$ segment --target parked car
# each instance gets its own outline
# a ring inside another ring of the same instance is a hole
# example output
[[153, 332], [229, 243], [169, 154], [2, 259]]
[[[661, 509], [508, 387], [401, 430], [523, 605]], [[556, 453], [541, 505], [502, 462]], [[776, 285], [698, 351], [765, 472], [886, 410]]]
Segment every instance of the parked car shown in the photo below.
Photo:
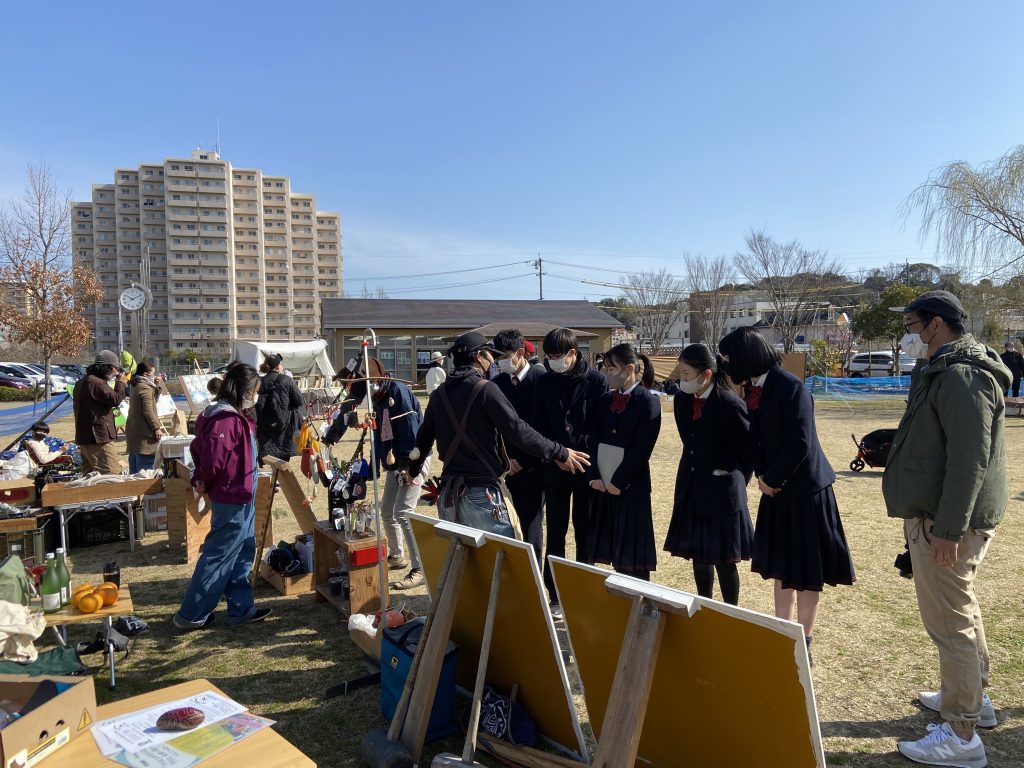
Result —
[[18, 389], [24, 389], [33, 387], [33, 382], [25, 378], [0, 374], [0, 386]]
[[57, 368], [65, 372], [65, 373], [72, 381], [76, 381], [86, 374], [86, 366], [75, 364], [58, 364]]
[[6, 362], [0, 363], [0, 374], [28, 379], [35, 385], [41, 383], [43, 379], [41, 372], [36, 371], [21, 364]]
[[[893, 375], [893, 353], [889, 351], [877, 351], [875, 352], [854, 354], [848, 359], [846, 367], [847, 375], [852, 378], [867, 377], [884, 377]], [[916, 360], [901, 352], [899, 359], [899, 375], [910, 375], [916, 365]]]
[[[78, 377], [69, 377], [66, 372], [62, 370], [56, 365], [50, 365], [49, 370], [53, 388], [63, 390], [69, 384], [74, 384]], [[42, 374], [43, 372], [43, 366], [36, 364], [26, 364], [26, 366]]]

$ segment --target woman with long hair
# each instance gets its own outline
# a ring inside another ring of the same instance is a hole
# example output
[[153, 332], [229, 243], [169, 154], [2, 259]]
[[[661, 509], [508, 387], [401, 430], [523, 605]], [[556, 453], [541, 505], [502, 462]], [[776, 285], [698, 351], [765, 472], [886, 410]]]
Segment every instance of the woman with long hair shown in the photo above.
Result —
[[627, 344], [619, 344], [604, 354], [602, 371], [607, 378], [609, 391], [598, 400], [590, 444], [598, 453], [586, 473], [593, 492], [589, 529], [589, 562], [610, 564], [619, 572], [650, 581], [650, 571], [655, 570], [657, 556], [654, 535], [651, 495], [652, 489], [649, 461], [660, 432], [661, 420], [661, 405], [658, 397], [649, 391], [654, 382], [654, 372], [650, 360]]
[[245, 363], [233, 362], [226, 371], [216, 398], [197, 419], [195, 438], [189, 447], [195, 466], [191, 483], [200, 494], [208, 494], [212, 508], [211, 529], [205, 540], [200, 557], [179, 611], [173, 618], [174, 625], [181, 630], [201, 629], [211, 625], [215, 616], [214, 610], [223, 596], [227, 602], [227, 623], [235, 625], [261, 621], [271, 613], [271, 608], [256, 608], [249, 576], [256, 551], [255, 527], [255, 500], [257, 480], [257, 452], [254, 425], [243, 413], [252, 407], [259, 393], [260, 380], [256, 370]]
[[673, 555], [691, 560], [698, 595], [712, 598], [716, 570], [723, 602], [738, 605], [740, 585], [737, 563], [751, 558], [753, 531], [747, 503], [747, 485], [753, 470], [746, 404], [729, 389], [727, 379], [711, 350], [703, 344], [693, 344], [684, 348], [679, 358], [679, 390], [674, 399], [675, 421], [683, 446], [677, 473], [673, 510], [664, 548]]
[[731, 382], [743, 386], [750, 421], [755, 473], [761, 494], [754, 536], [752, 570], [766, 579], [774, 579], [775, 616], [791, 621], [795, 615], [803, 628], [809, 653], [823, 585], [853, 584], [855, 574], [833, 489], [836, 476], [819, 444], [815, 426], [813, 400], [801, 381], [781, 367], [781, 357], [752, 327], [741, 327], [726, 335], [718, 345]]
[[161, 391], [153, 365], [144, 361], [137, 364], [129, 396], [129, 408], [125, 429], [126, 444], [129, 461], [129, 472], [133, 474], [144, 469], [153, 469], [157, 445], [165, 434], [163, 426], [157, 413], [156, 403]]

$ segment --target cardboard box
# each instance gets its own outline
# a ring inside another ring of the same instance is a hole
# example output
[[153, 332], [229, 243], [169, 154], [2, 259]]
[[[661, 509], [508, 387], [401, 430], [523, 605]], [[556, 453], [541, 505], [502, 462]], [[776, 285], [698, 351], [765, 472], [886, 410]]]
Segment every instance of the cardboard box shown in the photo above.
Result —
[[27, 506], [36, 503], [36, 492], [34, 478], [23, 478], [25, 479], [5, 480], [0, 480], [0, 501], [17, 506]]
[[19, 706], [25, 705], [42, 682], [53, 681], [72, 687], [0, 730], [0, 765], [4, 768], [31, 768], [73, 739], [86, 733], [98, 717], [93, 677], [49, 677], [29, 678], [17, 675], [0, 675], [0, 699], [7, 699]]

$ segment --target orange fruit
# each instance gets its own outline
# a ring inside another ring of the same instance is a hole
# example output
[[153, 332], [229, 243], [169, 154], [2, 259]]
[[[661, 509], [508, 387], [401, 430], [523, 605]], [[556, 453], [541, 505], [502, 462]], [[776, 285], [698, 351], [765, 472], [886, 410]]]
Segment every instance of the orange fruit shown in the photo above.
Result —
[[95, 590], [92, 594], [100, 596], [103, 606], [110, 606], [114, 604], [118, 601], [118, 590], [112, 586], [101, 586]]
[[111, 587], [116, 591], [120, 590], [119, 589], [118, 585], [112, 582], [107, 581], [100, 585], [97, 589], [107, 587]]
[[84, 594], [79, 598], [77, 606], [79, 611], [86, 614], [93, 613], [100, 609], [103, 605], [103, 596], [95, 593]]

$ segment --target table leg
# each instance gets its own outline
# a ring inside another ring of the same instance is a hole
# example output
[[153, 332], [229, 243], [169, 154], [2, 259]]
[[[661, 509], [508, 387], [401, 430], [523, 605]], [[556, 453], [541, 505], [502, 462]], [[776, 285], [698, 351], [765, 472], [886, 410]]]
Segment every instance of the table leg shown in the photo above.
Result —
[[127, 505], [127, 511], [129, 532], [130, 552], [134, 552], [135, 540], [135, 507], [134, 503], [130, 502]]
[[65, 514], [63, 509], [58, 508], [57, 510], [60, 533], [61, 545], [64, 549], [66, 554], [68, 553], [67, 540], [67, 535]]
[[62, 625], [52, 625], [52, 628], [57, 638], [58, 643], [63, 647], [67, 647], [67, 641], [66, 626]]
[[104, 635], [108, 652], [110, 676], [110, 690], [116, 690], [115, 656], [115, 649], [110, 637], [110, 632], [112, 628], [112, 621], [110, 616], [104, 617]]

